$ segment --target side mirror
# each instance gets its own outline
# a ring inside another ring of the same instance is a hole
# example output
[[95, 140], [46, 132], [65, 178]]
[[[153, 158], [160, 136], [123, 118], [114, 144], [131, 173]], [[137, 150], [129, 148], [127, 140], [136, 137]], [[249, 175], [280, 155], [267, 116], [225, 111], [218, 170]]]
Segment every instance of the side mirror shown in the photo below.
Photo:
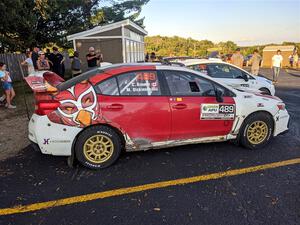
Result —
[[247, 83], [249, 79], [249, 78], [247, 74], [244, 74], [243, 78]]
[[216, 98], [217, 102], [223, 102], [224, 101], [223, 98], [223, 93], [220, 89], [216, 89]]

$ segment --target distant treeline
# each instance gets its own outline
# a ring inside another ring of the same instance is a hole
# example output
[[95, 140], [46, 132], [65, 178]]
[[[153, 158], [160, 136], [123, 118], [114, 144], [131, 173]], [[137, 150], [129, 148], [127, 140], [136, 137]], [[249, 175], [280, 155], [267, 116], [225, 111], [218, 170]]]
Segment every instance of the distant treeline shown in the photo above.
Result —
[[[146, 37], [145, 36], [146, 50], [148, 53], [155, 52], [157, 56], [192, 56], [203, 57], [207, 56], [210, 52], [215, 51], [219, 51], [219, 53], [225, 53], [223, 54], [233, 53], [238, 46], [237, 44], [231, 41], [215, 43], [211, 41], [207, 40], [197, 40], [190, 38], [184, 38], [176, 36], [171, 37], [161, 36], [150, 36]], [[276, 45], [271, 43], [270, 44], [253, 46], [245, 47], [240, 47], [243, 55], [247, 55], [252, 54], [255, 49], [259, 50], [261, 54], [264, 47], [268, 45]], [[296, 45], [300, 50], [300, 43], [288, 42], [284, 42], [280, 45]]]

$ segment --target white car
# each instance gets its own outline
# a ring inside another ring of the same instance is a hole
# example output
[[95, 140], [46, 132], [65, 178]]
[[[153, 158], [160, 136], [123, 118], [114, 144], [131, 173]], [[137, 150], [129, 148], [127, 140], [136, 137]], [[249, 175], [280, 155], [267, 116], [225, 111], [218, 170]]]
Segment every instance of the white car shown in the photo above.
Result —
[[177, 60], [174, 57], [170, 62], [174, 60], [178, 63], [182, 64], [187, 67], [194, 70], [199, 71], [213, 78], [218, 81], [238, 89], [247, 89], [255, 91], [259, 90], [260, 91], [266, 94], [275, 95], [275, 88], [271, 80], [261, 76], [257, 76], [253, 75], [246, 71], [234, 65], [224, 62], [219, 59], [194, 59], [190, 58], [184, 59], [184, 58]]
[[36, 106], [35, 111], [29, 123], [29, 138], [35, 147], [45, 154], [75, 157], [84, 166], [94, 169], [107, 167], [116, 161], [122, 150], [135, 151], [176, 146], [180, 145], [235, 140], [245, 147], [252, 149], [260, 148], [269, 143], [270, 139], [288, 130], [289, 115], [282, 100], [274, 96], [238, 90], [219, 82], [200, 72], [184, 67], [147, 64], [119, 64], [103, 67], [86, 72], [67, 81], [63, 81], [60, 77], [53, 73], [47, 72], [42, 76], [31, 76], [24, 78], [35, 93]]

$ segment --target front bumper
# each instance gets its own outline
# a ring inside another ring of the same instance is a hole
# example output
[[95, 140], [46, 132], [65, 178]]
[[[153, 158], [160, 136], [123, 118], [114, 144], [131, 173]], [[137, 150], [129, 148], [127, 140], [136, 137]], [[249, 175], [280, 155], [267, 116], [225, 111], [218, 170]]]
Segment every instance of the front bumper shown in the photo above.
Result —
[[274, 136], [276, 136], [280, 134], [287, 133], [289, 129], [290, 121], [290, 117], [287, 111], [288, 110], [279, 110], [274, 117], [275, 124], [274, 129]]
[[[72, 147], [73, 141], [77, 135], [82, 129], [82, 128], [73, 127], [60, 124], [54, 123], [49, 120], [47, 116], [40, 116], [34, 113], [30, 121], [28, 126], [29, 132], [28, 136], [31, 142], [37, 145], [40, 150], [43, 154], [47, 154], [65, 156], [70, 156], [72, 151]], [[36, 145], [34, 148], [36, 149]]]

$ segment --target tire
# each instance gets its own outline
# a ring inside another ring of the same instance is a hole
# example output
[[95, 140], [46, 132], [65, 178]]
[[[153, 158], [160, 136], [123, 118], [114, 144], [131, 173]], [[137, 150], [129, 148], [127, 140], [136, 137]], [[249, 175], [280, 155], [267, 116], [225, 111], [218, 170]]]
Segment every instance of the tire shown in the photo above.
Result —
[[263, 147], [269, 143], [272, 137], [273, 129], [273, 121], [272, 117], [268, 114], [266, 113], [261, 112], [250, 115], [246, 120], [245, 120], [240, 130], [239, 137], [240, 135], [240, 141], [241, 145], [247, 148], [252, 149], [258, 149]]
[[266, 88], [260, 88], [259, 90], [263, 92], [263, 93], [267, 95], [271, 95], [271, 92]]
[[100, 169], [108, 167], [114, 163], [118, 158], [121, 152], [122, 147], [122, 143], [119, 136], [115, 130], [109, 127], [103, 126], [93, 126], [88, 128], [81, 133], [78, 138], [75, 145], [75, 152], [77, 160], [84, 166], [91, 169]]

